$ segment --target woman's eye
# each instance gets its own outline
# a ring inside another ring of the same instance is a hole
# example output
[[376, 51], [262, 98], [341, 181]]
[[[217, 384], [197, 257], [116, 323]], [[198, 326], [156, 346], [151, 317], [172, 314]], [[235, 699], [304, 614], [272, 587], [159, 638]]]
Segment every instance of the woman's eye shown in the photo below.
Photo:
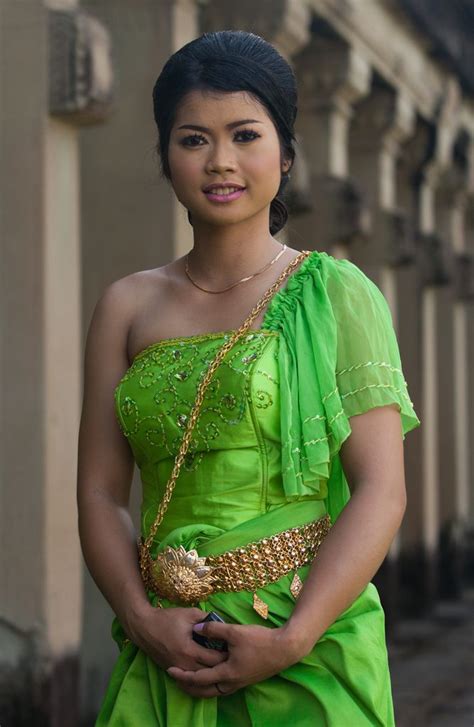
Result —
[[[251, 141], [256, 138], [261, 136], [257, 132], [247, 129], [236, 131], [234, 136], [234, 140], [241, 135], [245, 135], [244, 141]], [[188, 143], [194, 140], [201, 140], [206, 141], [205, 137], [200, 134], [194, 134], [184, 138], [181, 143], [185, 146], [202, 146], [200, 144]]]
[[240, 134], [249, 135], [252, 137], [249, 139], [247, 135], [247, 140], [251, 140], [260, 136], [261, 135], [256, 132], [252, 130], [247, 130], [243, 129], [245, 130], [238, 131], [236, 135], [236, 136]]
[[183, 146], [197, 146], [197, 144], [194, 144], [188, 143], [193, 140], [197, 140], [201, 139], [205, 141], [205, 137], [204, 137], [200, 134], [194, 134], [183, 138], [181, 142]]

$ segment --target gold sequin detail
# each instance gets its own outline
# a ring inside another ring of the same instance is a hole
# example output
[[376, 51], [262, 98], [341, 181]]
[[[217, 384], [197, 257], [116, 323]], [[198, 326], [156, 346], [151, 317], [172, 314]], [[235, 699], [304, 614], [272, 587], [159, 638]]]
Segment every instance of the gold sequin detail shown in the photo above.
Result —
[[295, 600], [297, 599], [303, 587], [303, 583], [300, 578], [298, 574], [299, 573], [295, 573], [290, 586], [290, 590]]
[[268, 617], [268, 606], [255, 592], [253, 595], [253, 608], [262, 618], [267, 619]]

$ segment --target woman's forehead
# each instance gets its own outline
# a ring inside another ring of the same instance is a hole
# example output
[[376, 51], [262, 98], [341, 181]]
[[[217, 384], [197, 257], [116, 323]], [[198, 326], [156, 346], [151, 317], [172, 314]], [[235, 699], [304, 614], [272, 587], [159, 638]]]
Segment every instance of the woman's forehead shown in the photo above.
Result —
[[185, 123], [194, 123], [207, 122], [214, 125], [224, 125], [238, 119], [251, 118], [264, 123], [269, 120], [261, 103], [247, 91], [223, 92], [203, 90], [192, 90], [182, 99], [177, 108], [176, 115], [176, 124]]

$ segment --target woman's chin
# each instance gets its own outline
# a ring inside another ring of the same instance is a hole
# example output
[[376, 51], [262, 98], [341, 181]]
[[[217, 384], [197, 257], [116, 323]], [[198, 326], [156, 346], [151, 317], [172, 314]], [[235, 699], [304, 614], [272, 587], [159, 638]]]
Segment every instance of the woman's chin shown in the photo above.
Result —
[[199, 215], [191, 211], [193, 227], [199, 224], [209, 226], [207, 225], [218, 226], [243, 223], [253, 215], [238, 213], [230, 210], [220, 210], [212, 214], [203, 214]]

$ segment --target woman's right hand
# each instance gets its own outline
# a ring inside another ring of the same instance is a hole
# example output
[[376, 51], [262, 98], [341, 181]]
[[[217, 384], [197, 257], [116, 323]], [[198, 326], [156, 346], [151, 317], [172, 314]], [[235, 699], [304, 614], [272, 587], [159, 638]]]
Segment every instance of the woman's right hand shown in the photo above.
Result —
[[140, 613], [129, 626], [131, 640], [135, 644], [158, 664], [165, 669], [171, 666], [177, 666], [186, 670], [198, 670], [204, 667], [215, 666], [228, 658], [228, 652], [221, 652], [215, 649], [209, 649], [197, 643], [192, 637], [194, 624], [204, 620], [208, 613], [198, 608], [190, 607], [156, 608], [149, 603]]

